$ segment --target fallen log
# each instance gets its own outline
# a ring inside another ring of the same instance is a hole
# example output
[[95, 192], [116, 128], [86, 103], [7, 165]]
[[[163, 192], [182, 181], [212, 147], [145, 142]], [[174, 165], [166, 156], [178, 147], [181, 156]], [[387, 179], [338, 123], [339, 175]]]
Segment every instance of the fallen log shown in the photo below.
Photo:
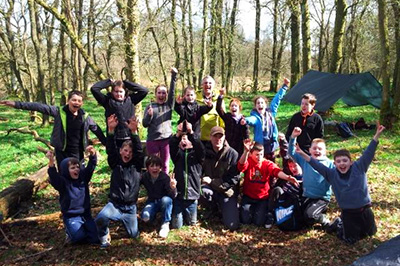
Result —
[[42, 168], [34, 174], [27, 177], [18, 178], [17, 181], [12, 184], [7, 188], [0, 192], [0, 216], [6, 218], [12, 215], [17, 212], [21, 202], [23, 202], [31, 199], [33, 194], [36, 193], [39, 188], [43, 188], [44, 184], [48, 181], [47, 166]]

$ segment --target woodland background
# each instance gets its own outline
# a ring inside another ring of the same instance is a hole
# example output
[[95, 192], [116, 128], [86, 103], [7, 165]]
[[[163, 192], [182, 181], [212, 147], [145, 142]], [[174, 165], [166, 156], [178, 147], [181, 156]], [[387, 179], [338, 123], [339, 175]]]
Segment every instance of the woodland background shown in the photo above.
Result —
[[[338, 73], [356, 73], [370, 71], [383, 85], [381, 120], [389, 128], [399, 123], [400, 83], [400, 4], [399, 0], [335, 0], [320, 0], [316, 1], [300, 0], [246, 0], [246, 9], [239, 9], [240, 0], [114, 0], [85, 1], [81, 0], [1, 0], [0, 5], [0, 98], [12, 95], [26, 101], [38, 101], [55, 104], [55, 91], [61, 91], [65, 95], [68, 88], [86, 91], [96, 80], [111, 77], [118, 79], [122, 77], [143, 83], [151, 88], [160, 83], [168, 83], [169, 67], [176, 66], [181, 74], [181, 86], [191, 85], [198, 86], [202, 77], [208, 74], [216, 78], [219, 86], [234, 91], [250, 90], [254, 92], [264, 89], [275, 91], [281, 76], [290, 77], [293, 86], [310, 69]], [[237, 16], [255, 17], [254, 37], [248, 40]], [[261, 21], [266, 21], [265, 26], [261, 28]], [[44, 117], [43, 124], [49, 120]]]

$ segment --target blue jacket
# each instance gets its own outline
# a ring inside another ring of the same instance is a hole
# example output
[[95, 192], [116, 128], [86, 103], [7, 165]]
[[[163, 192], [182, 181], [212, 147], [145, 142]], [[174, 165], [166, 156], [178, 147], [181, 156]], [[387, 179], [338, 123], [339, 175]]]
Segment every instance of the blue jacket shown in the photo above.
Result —
[[83, 215], [85, 216], [90, 215], [90, 198], [88, 185], [90, 181], [97, 163], [97, 156], [90, 156], [88, 164], [86, 168], [81, 167], [78, 179], [72, 179], [69, 174], [68, 163], [72, 158], [67, 158], [62, 161], [60, 165], [60, 172], [57, 172], [56, 167], [48, 167], [48, 174], [50, 179], [50, 183], [59, 193], [59, 199], [61, 210], [64, 216], [70, 217], [74, 216]]
[[[295, 140], [297, 139], [290, 138], [289, 143], [289, 147], [288, 152], [291, 157], [301, 166], [303, 173], [303, 196], [308, 198], [317, 199], [321, 198], [328, 201], [330, 200], [332, 192], [330, 183], [304, 159], [297, 153], [295, 151]], [[318, 162], [331, 169], [335, 168], [334, 167], [333, 161], [326, 157]]]
[[373, 159], [378, 143], [374, 140], [372, 140], [367, 148], [359, 159], [354, 162], [346, 174], [342, 174], [335, 168], [328, 168], [311, 157], [310, 165], [323, 175], [332, 185], [338, 204], [341, 209], [355, 209], [363, 207], [371, 203], [371, 198], [368, 190], [367, 177], [366, 173]]
[[254, 109], [251, 111], [250, 116], [245, 118], [247, 125], [254, 127], [254, 141], [264, 145], [264, 153], [270, 153], [276, 150], [279, 145], [278, 142], [278, 129], [276, 124], [275, 119], [279, 105], [282, 99], [286, 93], [288, 87], [285, 85], [283, 85], [270, 103], [270, 107], [266, 110], [265, 115], [269, 120], [267, 123], [267, 127], [271, 130], [263, 130], [263, 121], [261, 115]]

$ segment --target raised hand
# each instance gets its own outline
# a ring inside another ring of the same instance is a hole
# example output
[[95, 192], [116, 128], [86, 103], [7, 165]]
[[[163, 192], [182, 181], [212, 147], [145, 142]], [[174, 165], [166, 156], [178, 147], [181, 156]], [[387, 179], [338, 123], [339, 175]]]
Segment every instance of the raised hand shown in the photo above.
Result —
[[193, 128], [191, 123], [186, 121], [186, 125], [187, 133], [189, 134], [193, 134]]
[[224, 96], [226, 93], [226, 89], [225, 88], [221, 88], [219, 91], [221, 96]]
[[301, 128], [297, 127], [295, 127], [292, 132], [292, 133], [291, 137], [293, 138], [297, 138], [302, 132]]
[[139, 121], [134, 115], [133, 117], [132, 117], [126, 122], [125, 122], [127, 126], [133, 134], [137, 134]]
[[107, 123], [109, 132], [113, 132], [117, 126], [118, 124], [119, 123], [117, 118], [115, 114], [110, 115], [107, 119]]
[[250, 151], [254, 145], [255, 142], [250, 139], [245, 139], [243, 142], [245, 151], [247, 152], [251, 152]]
[[243, 115], [240, 121], [240, 124], [243, 126], [247, 124], [246, 120], [245, 119]]
[[171, 74], [176, 73], [174, 74], [178, 74], [178, 70], [174, 67], [171, 67], [171, 71], [170, 69]]
[[209, 107], [212, 107], [213, 105], [212, 99], [211, 98], [209, 99], [204, 99], [204, 103]]
[[177, 182], [175, 178], [175, 174], [173, 172], [170, 177], [170, 185], [171, 189], [176, 189]]
[[96, 152], [95, 148], [91, 145], [89, 145], [85, 150], [85, 152], [89, 154], [89, 156], [93, 156], [97, 153]]
[[183, 97], [180, 95], [178, 95], [176, 99], [176, 103], [181, 104], [182, 104], [183, 100]]
[[287, 78], [284, 78], [284, 82], [283, 80], [284, 84], [284, 85], [289, 86], [290, 82], [291, 81]]
[[148, 108], [147, 113], [147, 114], [152, 117], [154, 112], [152, 106], [151, 102]]
[[46, 156], [49, 160], [49, 166], [52, 167], [53, 167], [55, 163], [55, 159], [54, 152], [50, 150], [48, 152], [47, 150]]
[[298, 187], [300, 184], [297, 179], [292, 176], [289, 175], [287, 181], [293, 184]]
[[381, 134], [385, 129], [385, 126], [381, 125], [379, 121], [379, 119], [376, 124], [376, 132], [373, 138], [375, 141], [379, 141], [378, 140]]

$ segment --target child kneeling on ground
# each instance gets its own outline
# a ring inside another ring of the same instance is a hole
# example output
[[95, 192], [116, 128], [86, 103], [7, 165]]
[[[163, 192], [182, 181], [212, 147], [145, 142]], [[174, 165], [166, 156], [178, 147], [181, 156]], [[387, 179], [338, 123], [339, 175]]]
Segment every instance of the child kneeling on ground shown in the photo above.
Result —
[[353, 162], [349, 151], [344, 149], [334, 152], [334, 161], [335, 169], [330, 169], [315, 159], [298, 149], [297, 150], [306, 161], [326, 178], [331, 184], [341, 211], [341, 216], [335, 219], [330, 228], [332, 232], [336, 232], [339, 239], [343, 240], [347, 243], [352, 244], [365, 237], [374, 235], [377, 230], [371, 205], [371, 198], [368, 189], [366, 173], [373, 159], [378, 144], [378, 140], [385, 127], [378, 123], [376, 133], [369, 145], [361, 156], [357, 161]]
[[110, 235], [108, 226], [110, 221], [122, 221], [126, 230], [130, 237], [135, 238], [139, 238], [139, 233], [137, 219], [137, 201], [139, 192], [141, 177], [141, 169], [143, 165], [144, 157], [140, 139], [137, 133], [137, 127], [138, 121], [133, 118], [129, 119], [126, 123], [131, 132], [131, 140], [124, 141], [119, 149], [117, 148], [113, 132], [119, 122], [116, 115], [112, 115], [107, 118], [108, 128], [107, 145], [108, 163], [112, 171], [110, 184], [109, 201], [103, 209], [101, 210], [96, 219], [101, 246], [107, 248], [110, 244]]
[[161, 228], [158, 235], [163, 238], [167, 238], [170, 228], [170, 223], [172, 214], [173, 200], [177, 196], [176, 183], [177, 183], [174, 177], [169, 177], [166, 173], [162, 171], [162, 159], [156, 155], [150, 155], [145, 162], [147, 171], [143, 174], [141, 182], [144, 186], [147, 192], [147, 200], [141, 214], [141, 219], [145, 222], [154, 221], [157, 212], [161, 212]]
[[276, 164], [264, 158], [264, 146], [261, 144], [248, 139], [244, 141], [244, 152], [238, 162], [238, 169], [240, 172], [244, 172], [243, 194], [240, 212], [241, 220], [243, 224], [248, 224], [253, 223], [258, 226], [265, 225], [266, 228], [270, 228], [273, 223], [273, 217], [272, 210], [268, 210], [269, 203], [270, 183], [270, 179], [273, 177], [277, 177], [286, 180], [295, 185], [299, 186], [297, 179], [284, 173]]
[[96, 152], [93, 146], [88, 146], [85, 151], [89, 153], [89, 161], [86, 168], [81, 167], [78, 159], [71, 157], [66, 158], [60, 162], [59, 173], [55, 166], [55, 160], [53, 152], [47, 152], [46, 156], [49, 160], [48, 174], [50, 179], [50, 183], [59, 193], [59, 200], [67, 237], [66, 242], [77, 243], [87, 242], [88, 243], [99, 243], [97, 232], [96, 225], [91, 215], [91, 211], [89, 189], [88, 185], [90, 181], [97, 163], [97, 159]]

